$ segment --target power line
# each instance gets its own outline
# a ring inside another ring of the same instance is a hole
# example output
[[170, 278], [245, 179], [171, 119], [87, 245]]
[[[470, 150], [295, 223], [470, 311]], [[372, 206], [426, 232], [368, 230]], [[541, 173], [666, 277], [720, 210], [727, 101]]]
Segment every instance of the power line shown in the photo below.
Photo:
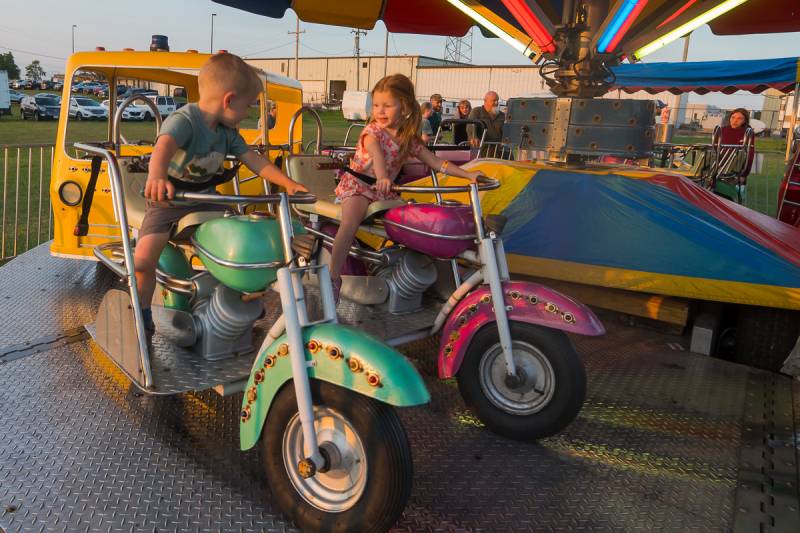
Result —
[[18, 49], [16, 49], [0, 44], [0, 48], [14, 52], [28, 54], [47, 58], [51, 59], [62, 60], [66, 60], [66, 57], [60, 57], [52, 56], [36, 52]]
[[242, 56], [251, 56], [255, 54], [259, 54], [267, 52], [288, 46], [294, 43], [294, 40], [287, 42], [280, 45], [264, 49], [252, 51], [252, 52], [243, 53]]
[[329, 52], [318, 49], [303, 43], [301, 43], [301, 47], [307, 48], [318, 53], [329, 56], [334, 55], [339, 56], [337, 55], [351, 54], [353, 50], [349, 49], [343, 51], [335, 52]]

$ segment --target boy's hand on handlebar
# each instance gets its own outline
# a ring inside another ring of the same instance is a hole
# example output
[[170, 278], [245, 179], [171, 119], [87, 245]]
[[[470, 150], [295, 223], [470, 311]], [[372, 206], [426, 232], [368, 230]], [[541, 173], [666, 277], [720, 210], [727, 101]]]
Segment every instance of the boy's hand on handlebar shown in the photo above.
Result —
[[383, 194], [388, 194], [391, 190], [392, 185], [392, 181], [388, 179], [384, 178], [382, 179], [378, 179], [376, 183], [374, 189]]
[[174, 185], [166, 178], [160, 178], [148, 177], [145, 184], [144, 191], [144, 197], [152, 201], [163, 201], [169, 199], [173, 199], [175, 191]]
[[286, 186], [287, 193], [290, 195], [294, 195], [300, 193], [309, 193], [308, 189], [302, 184], [296, 182], [292, 182]]

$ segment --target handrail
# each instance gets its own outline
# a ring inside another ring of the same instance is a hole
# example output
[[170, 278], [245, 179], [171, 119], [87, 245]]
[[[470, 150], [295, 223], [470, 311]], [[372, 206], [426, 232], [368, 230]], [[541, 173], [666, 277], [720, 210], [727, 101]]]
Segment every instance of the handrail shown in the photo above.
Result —
[[362, 123], [351, 123], [346, 131], [346, 132], [343, 143], [343, 146], [347, 146], [351, 130], [356, 127], [366, 128], [366, 124]]
[[242, 203], [249, 204], [265, 203], [266, 204], [279, 204], [284, 196], [287, 198], [288, 203], [301, 204], [314, 204], [317, 200], [313, 194], [307, 193], [293, 195], [289, 195], [282, 193], [267, 195], [227, 195], [181, 191], [177, 191], [172, 200], [185, 201], [195, 201], [225, 205]]
[[294, 113], [290, 120], [288, 141], [290, 146], [294, 146], [294, 129], [297, 119], [302, 116], [302, 113], [306, 111], [310, 112], [316, 123], [317, 128], [316, 137], [316, 155], [319, 155], [322, 142], [322, 124], [320, 116], [314, 109], [309, 106], [302, 106]]
[[476, 119], [458, 119], [448, 118], [442, 120], [434, 138], [433, 145], [437, 144], [444, 125], [449, 124], [460, 124], [481, 126], [482, 130], [479, 146], [483, 144], [488, 127], [485, 121]]
[[494, 190], [500, 187], [501, 183], [497, 180], [483, 176], [479, 176], [476, 183], [472, 183], [468, 185], [460, 186], [421, 186], [395, 185], [390, 188], [395, 192], [422, 193], [446, 193], [471, 192], [473, 187], [476, 186], [478, 191]]
[[120, 168], [117, 160], [113, 153], [107, 149], [82, 143], [75, 143], [74, 148], [105, 158], [107, 165], [107, 171], [112, 191], [113, 206], [119, 223], [125, 261], [126, 273], [134, 314], [134, 321], [138, 339], [142, 372], [144, 376], [144, 387], [148, 389], [153, 387], [153, 380], [149, 352], [147, 345], [144, 323], [138, 292], [137, 283], [134, 271], [133, 251], [128, 232], [128, 221]]

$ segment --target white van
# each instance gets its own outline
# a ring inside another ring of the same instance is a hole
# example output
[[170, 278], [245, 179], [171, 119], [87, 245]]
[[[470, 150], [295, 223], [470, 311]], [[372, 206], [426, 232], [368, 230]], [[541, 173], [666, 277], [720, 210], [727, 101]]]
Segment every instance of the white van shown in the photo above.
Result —
[[11, 115], [11, 102], [9, 88], [7, 71], [0, 71], [0, 115]]
[[[146, 95], [149, 99], [155, 103], [163, 119], [174, 112], [177, 108], [173, 97], [169, 96]], [[149, 115], [151, 115], [149, 108], [147, 108], [148, 110], [146, 118], [149, 119], [155, 118]]]

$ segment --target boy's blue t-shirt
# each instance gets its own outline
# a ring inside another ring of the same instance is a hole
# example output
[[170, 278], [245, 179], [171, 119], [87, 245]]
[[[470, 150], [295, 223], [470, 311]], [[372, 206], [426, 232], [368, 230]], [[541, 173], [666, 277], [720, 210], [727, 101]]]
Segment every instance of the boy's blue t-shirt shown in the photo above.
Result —
[[232, 154], [238, 158], [250, 149], [238, 131], [220, 124], [213, 130], [209, 129], [197, 104], [192, 103], [184, 106], [170, 115], [163, 123], [159, 135], [171, 135], [179, 148], [169, 164], [168, 175], [179, 180], [194, 183], [204, 183], [223, 170], [223, 165], [226, 154]]

